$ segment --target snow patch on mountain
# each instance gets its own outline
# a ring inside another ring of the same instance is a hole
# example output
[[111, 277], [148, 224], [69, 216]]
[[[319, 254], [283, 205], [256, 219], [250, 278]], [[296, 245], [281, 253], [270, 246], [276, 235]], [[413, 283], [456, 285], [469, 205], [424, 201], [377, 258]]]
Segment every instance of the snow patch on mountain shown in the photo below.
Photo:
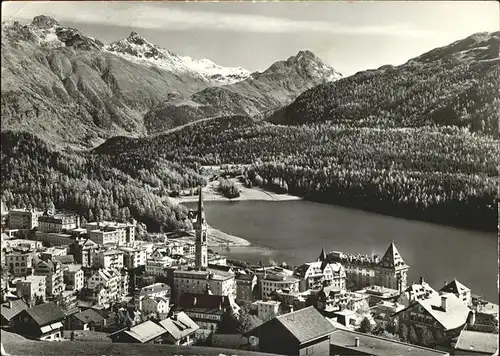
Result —
[[153, 44], [133, 31], [126, 39], [122, 39], [105, 46], [105, 50], [121, 56], [130, 61], [134, 61], [143, 65], [150, 65], [173, 72], [196, 74], [202, 79], [212, 82], [216, 85], [220, 85], [231, 84], [246, 79], [250, 74], [250, 72], [240, 67], [222, 67], [207, 59], [197, 60], [187, 56], [180, 56], [170, 51]]

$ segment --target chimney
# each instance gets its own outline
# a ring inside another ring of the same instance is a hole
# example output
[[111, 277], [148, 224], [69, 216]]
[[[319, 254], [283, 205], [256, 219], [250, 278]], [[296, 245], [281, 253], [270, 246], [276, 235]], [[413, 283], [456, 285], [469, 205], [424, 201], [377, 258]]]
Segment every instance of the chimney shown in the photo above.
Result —
[[289, 307], [289, 311], [290, 313], [294, 311], [294, 308], [292, 304], [290, 304]]
[[424, 281], [424, 279], [421, 275], [420, 280], [420, 285], [422, 285]]
[[447, 297], [448, 299], [447, 295], [441, 295], [441, 307], [446, 313], [447, 309]]
[[9, 299], [8, 302], [8, 308], [11, 309], [12, 309], [12, 300]]
[[359, 347], [360, 345], [359, 337], [355, 337], [355, 347]]
[[474, 310], [472, 310], [470, 316], [469, 324], [472, 325], [474, 325], [476, 320], [476, 311]]
[[374, 263], [377, 264], [379, 263], [379, 259], [378, 255], [374, 255], [373, 258]]

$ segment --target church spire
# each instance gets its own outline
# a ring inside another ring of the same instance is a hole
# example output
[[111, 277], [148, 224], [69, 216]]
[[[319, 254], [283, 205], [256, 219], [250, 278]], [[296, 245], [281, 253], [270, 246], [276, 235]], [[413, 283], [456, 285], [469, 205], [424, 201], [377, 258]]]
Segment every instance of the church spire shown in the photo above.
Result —
[[324, 250], [324, 248], [322, 248], [321, 252], [317, 260], [319, 262], [324, 262], [326, 259], [326, 254]]
[[197, 223], [201, 224], [202, 223], [205, 221], [205, 215], [204, 208], [203, 195], [202, 188], [203, 187], [199, 186], [199, 199], [198, 204], [197, 219]]

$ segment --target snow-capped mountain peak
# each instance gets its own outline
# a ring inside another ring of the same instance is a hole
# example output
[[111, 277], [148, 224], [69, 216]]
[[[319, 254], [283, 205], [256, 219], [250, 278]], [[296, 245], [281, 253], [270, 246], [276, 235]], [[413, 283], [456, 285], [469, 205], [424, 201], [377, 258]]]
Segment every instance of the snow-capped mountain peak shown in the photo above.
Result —
[[197, 60], [187, 56], [180, 56], [168, 50], [159, 47], [133, 31], [127, 38], [117, 41], [105, 46], [105, 50], [112, 52], [129, 60], [134, 61], [143, 65], [154, 66], [174, 72], [197, 74], [203, 79], [210, 81], [217, 85], [221, 85], [234, 83], [243, 80], [249, 76], [251, 72], [239, 67], [223, 67], [216, 64], [208, 59]]

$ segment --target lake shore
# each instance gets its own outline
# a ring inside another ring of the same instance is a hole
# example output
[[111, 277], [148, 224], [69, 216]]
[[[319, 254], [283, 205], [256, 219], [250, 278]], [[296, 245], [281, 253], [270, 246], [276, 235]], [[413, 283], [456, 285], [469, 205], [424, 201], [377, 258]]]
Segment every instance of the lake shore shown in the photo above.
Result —
[[[249, 241], [243, 238], [226, 233], [222, 231], [209, 226], [208, 229], [208, 247], [221, 247], [225, 246], [236, 247], [243, 247], [251, 245]], [[196, 237], [192, 236], [184, 236], [175, 240], [181, 241], [185, 241], [194, 243]]]
[[[287, 194], [279, 194], [267, 191], [259, 187], [254, 187], [250, 188], [246, 187], [236, 178], [229, 178], [229, 180], [233, 182], [240, 192], [240, 196], [237, 198], [230, 199], [223, 196], [218, 190], [219, 181], [215, 181], [209, 182], [206, 187], [202, 187], [204, 201], [255, 201], [253, 200], [262, 201], [279, 201], [302, 200], [302, 198], [300, 197]], [[170, 200], [178, 204], [182, 203], [198, 201], [198, 195], [188, 195], [188, 191], [182, 192], [180, 197], [171, 197]]]

